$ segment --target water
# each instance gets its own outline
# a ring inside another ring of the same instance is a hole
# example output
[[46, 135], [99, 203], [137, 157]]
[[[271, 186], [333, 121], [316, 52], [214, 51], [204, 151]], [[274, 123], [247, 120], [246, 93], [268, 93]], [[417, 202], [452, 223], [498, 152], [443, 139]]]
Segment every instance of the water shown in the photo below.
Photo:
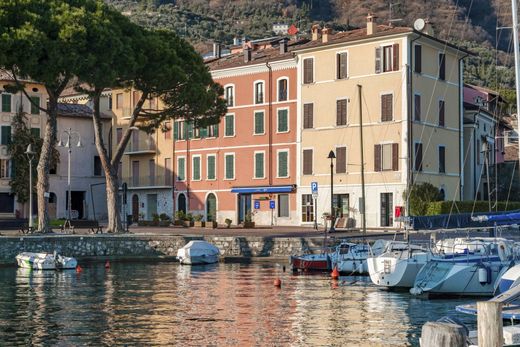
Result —
[[[456, 304], [469, 303], [473, 299], [441, 300], [417, 300], [405, 293], [395, 293], [383, 291], [373, 286], [367, 277], [341, 277], [337, 289], [326, 275], [294, 275], [289, 272], [284, 273], [278, 264], [217, 264], [210, 266], [181, 266], [176, 263], [113, 263], [110, 269], [105, 269], [103, 264], [86, 264], [82, 273], [77, 274], [73, 271], [55, 272], [36, 272], [13, 268], [0, 268], [0, 345], [24, 345], [62, 346], [79, 345], [104, 346], [120, 345], [233, 346], [417, 346], [421, 328], [425, 322], [450, 314], [462, 319], [471, 328], [475, 328], [475, 317], [454, 313]], [[282, 289], [274, 287], [273, 281], [279, 275], [282, 281]]]

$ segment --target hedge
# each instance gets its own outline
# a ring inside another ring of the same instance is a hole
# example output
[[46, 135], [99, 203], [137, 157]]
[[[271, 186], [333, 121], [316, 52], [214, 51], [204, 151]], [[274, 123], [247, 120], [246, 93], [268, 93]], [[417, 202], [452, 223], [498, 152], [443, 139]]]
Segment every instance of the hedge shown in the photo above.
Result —
[[[432, 216], [432, 215], [465, 213], [478, 212], [489, 212], [489, 205], [488, 201], [458, 201], [454, 202], [450, 201], [437, 201], [435, 202], [430, 202], [427, 207], [426, 215]], [[520, 202], [514, 202], [498, 201], [496, 208], [492, 201], [492, 212], [497, 211], [503, 211], [520, 210]]]

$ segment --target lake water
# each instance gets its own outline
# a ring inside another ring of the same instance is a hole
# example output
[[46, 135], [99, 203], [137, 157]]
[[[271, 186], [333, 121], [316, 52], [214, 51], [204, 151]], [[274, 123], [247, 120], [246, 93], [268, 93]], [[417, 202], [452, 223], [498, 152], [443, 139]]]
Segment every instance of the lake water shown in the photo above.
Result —
[[[472, 298], [452, 300], [416, 300], [406, 293], [394, 293], [381, 290], [372, 285], [368, 277], [341, 277], [337, 288], [326, 275], [294, 275], [277, 264], [216, 264], [212, 266], [181, 266], [176, 263], [112, 263], [111, 269], [105, 269], [103, 264], [93, 263], [84, 265], [84, 271], [78, 275], [75, 271], [53, 272], [39, 272], [13, 268], [0, 268], [0, 345], [91, 346], [133, 345], [200, 346], [417, 346], [422, 325], [429, 320], [435, 320], [445, 315], [455, 315], [473, 328], [477, 325], [474, 317], [455, 313], [454, 309], [457, 304], [471, 302]], [[282, 281], [282, 288], [273, 287], [273, 281], [278, 276]]]

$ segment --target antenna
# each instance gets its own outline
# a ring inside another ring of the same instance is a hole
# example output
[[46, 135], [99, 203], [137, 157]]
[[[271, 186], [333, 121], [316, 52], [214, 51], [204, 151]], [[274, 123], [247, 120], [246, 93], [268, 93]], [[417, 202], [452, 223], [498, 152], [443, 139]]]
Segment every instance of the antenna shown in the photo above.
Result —
[[392, 8], [395, 6], [399, 7], [401, 4], [402, 3], [398, 3], [400, 2], [393, 4], [390, 0], [389, 5], [389, 23], [390, 25], [394, 22], [402, 21], [402, 19], [400, 18], [393, 19], [392, 16]]

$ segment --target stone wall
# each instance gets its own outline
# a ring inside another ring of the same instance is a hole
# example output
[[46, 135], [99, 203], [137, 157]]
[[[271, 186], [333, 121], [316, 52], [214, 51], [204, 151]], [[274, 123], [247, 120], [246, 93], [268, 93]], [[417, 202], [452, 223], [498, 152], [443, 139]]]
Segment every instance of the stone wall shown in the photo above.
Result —
[[60, 255], [77, 257], [79, 259], [170, 259], [175, 257], [179, 248], [183, 246], [191, 240], [203, 239], [217, 246], [225, 257], [287, 258], [289, 255], [308, 250], [316, 250], [322, 247], [323, 238], [286, 238], [264, 237], [235, 237], [213, 236], [201, 237], [148, 235], [82, 235], [60, 236], [46, 236], [0, 237], [0, 264], [14, 264], [16, 255], [22, 251], [35, 252], [47, 252], [52, 253], [55, 249]]

